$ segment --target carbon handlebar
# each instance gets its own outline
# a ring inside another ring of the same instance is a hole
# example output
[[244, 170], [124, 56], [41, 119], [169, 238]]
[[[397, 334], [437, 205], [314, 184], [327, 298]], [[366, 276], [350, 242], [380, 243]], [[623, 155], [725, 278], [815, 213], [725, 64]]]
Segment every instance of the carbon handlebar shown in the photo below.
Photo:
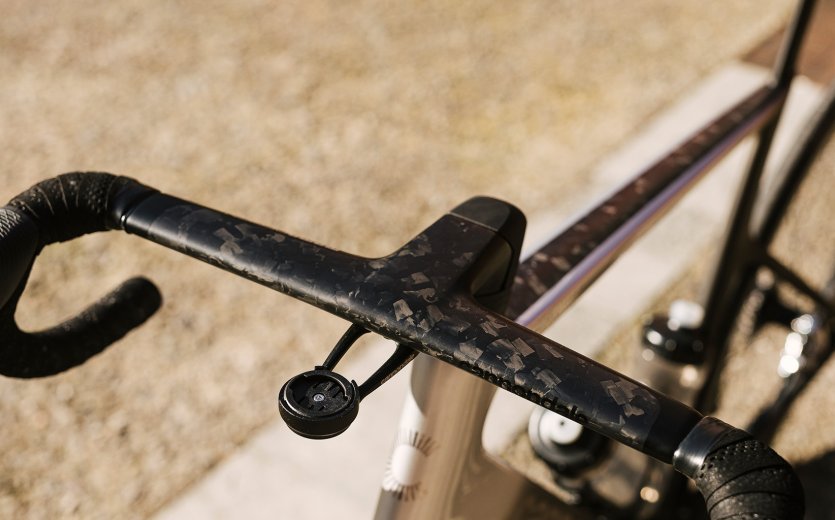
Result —
[[770, 518], [800, 518], [803, 510], [803, 491], [791, 467], [775, 453], [743, 433], [698, 412], [524, 327], [476, 302], [503, 297], [497, 288], [507, 286], [515, 271], [525, 219], [517, 209], [494, 199], [476, 198], [458, 206], [393, 254], [372, 260], [332, 250], [250, 222], [155, 191], [130, 179], [102, 173], [71, 173], [39, 183], [0, 210], [0, 373], [16, 377], [43, 377], [78, 365], [146, 320], [159, 306], [162, 299], [152, 283], [144, 279], [132, 279], [75, 318], [46, 331], [31, 333], [19, 331], [13, 316], [35, 258], [44, 246], [102, 230], [122, 229], [300, 299], [397, 342], [440, 359], [674, 466], [697, 483], [714, 518], [753, 518], [757, 514]]

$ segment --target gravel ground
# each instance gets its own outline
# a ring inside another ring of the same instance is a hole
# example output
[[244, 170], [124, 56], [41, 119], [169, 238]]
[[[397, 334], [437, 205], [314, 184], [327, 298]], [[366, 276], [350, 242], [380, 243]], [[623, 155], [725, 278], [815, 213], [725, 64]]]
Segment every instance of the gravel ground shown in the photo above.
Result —
[[[583, 172], [631, 130], [710, 69], [747, 50], [785, 21], [789, 0], [688, 1], [636, 0], [627, 6], [604, 1], [438, 2], [403, 5], [301, 1], [48, 1], [2, 0], [0, 27], [0, 140], [4, 164], [3, 196], [9, 198], [42, 178], [70, 170], [103, 170], [135, 177], [152, 186], [337, 248], [368, 255], [388, 253], [455, 204], [477, 193], [499, 196], [536, 215], [564, 197], [583, 197]], [[0, 379], [0, 410], [4, 418], [0, 443], [0, 518], [141, 518], [156, 510], [275, 416], [274, 394], [287, 377], [319, 361], [345, 325], [288, 299], [128, 236], [95, 235], [43, 252], [18, 312], [21, 324], [33, 330], [73, 314], [123, 279], [141, 272], [158, 282], [166, 299], [163, 310], [144, 327], [82, 367], [53, 378], [28, 382]]]

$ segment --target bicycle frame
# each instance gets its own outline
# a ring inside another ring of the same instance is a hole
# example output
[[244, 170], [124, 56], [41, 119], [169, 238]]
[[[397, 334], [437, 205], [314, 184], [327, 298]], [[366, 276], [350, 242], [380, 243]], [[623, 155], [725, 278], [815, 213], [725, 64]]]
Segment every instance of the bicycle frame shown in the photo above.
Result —
[[[764, 219], [753, 227], [753, 209], [763, 201], [760, 186], [766, 160], [794, 72], [795, 63], [815, 2], [805, 0], [799, 6], [776, 65], [773, 84], [758, 90], [699, 131], [580, 218], [520, 264], [506, 315], [527, 327], [543, 332], [620, 254], [653, 225], [719, 161], [745, 138], [759, 131], [758, 144], [740, 191], [707, 301], [704, 326], [698, 333], [707, 347], [704, 365], [705, 383], [695, 405], [702, 413], [714, 410], [719, 375], [728, 347], [728, 338], [759, 268], [765, 267], [833, 314], [833, 303], [767, 252], [789, 203], [835, 122], [835, 87], [827, 97], [817, 117], [782, 168], [778, 191], [767, 204]], [[377, 509], [377, 518], [465, 518], [487, 516], [507, 518], [528, 518], [541, 509], [542, 501], [554, 501], [553, 497], [488, 454], [481, 446], [481, 432], [495, 387], [440, 362], [421, 356], [416, 361], [400, 424], [398, 442], [387, 469]], [[570, 503], [578, 497], [561, 497]]]

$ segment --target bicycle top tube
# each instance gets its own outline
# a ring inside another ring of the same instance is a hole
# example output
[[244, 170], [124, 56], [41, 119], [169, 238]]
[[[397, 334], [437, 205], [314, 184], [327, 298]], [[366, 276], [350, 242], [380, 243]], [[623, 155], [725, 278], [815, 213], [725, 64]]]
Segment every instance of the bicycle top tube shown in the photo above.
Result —
[[507, 315], [535, 330], [545, 330], [616, 259], [618, 255], [639, 237], [720, 160], [743, 139], [759, 129], [778, 111], [786, 96], [785, 88], [762, 87], [708, 124], [575, 221], [520, 264], [508, 309]]

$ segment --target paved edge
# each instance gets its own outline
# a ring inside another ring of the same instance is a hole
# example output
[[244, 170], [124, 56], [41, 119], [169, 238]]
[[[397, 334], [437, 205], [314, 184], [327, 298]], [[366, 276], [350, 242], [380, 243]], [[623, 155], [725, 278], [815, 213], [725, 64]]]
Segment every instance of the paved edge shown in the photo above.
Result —
[[[408, 383], [408, 371], [404, 371], [363, 402], [358, 419], [344, 435], [327, 441], [309, 441], [290, 432], [278, 418], [155, 516], [157, 520], [185, 519], [268, 518], [320, 519], [334, 514], [346, 519], [372, 518], [377, 494]], [[723, 220], [730, 208], [751, 148], [750, 141], [731, 154], [653, 230], [627, 253], [547, 332], [551, 338], [592, 357], [618, 329], [638, 318], [660, 293], [682, 274], [696, 256], [721, 234]], [[547, 241], [554, 222], [564, 222], [595, 200], [584, 195], [608, 193], [688, 134], [768, 79], [767, 70], [737, 62], [713, 73], [675, 104], [657, 116], [626, 144], [603, 160], [590, 176], [586, 191], [561, 200], [559, 209], [531, 218], [526, 251], [535, 250], [535, 244]], [[500, 392], [492, 405], [483, 441], [490, 452], [500, 452], [522, 429], [533, 405], [506, 392]], [[790, 96], [787, 111], [775, 144], [778, 158], [784, 156], [791, 139], [822, 94], [820, 87], [801, 77]], [[373, 370], [390, 350], [382, 340], [361, 350], [347, 365], [346, 375], [359, 379]]]

